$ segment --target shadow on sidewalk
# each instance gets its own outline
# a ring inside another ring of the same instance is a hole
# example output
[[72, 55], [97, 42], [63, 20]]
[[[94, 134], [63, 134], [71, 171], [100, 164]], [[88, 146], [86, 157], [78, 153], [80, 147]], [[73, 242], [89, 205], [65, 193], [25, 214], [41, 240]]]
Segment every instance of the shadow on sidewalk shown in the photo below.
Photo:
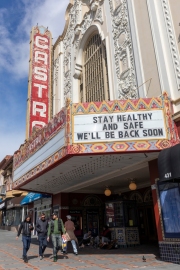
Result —
[[[132, 247], [120, 247], [116, 249], [109, 249], [111, 250], [95, 248], [91, 246], [86, 246], [83, 248], [78, 248], [78, 251], [79, 255], [91, 255], [96, 254], [94, 255], [103, 254], [109, 254], [129, 255], [140, 255], [144, 256], [149, 255], [153, 256], [156, 260], [161, 260], [160, 258], [158, 245], [152, 244], [146, 245], [145, 244], [141, 245]], [[71, 242], [68, 242], [68, 253], [69, 254], [73, 253]], [[32, 238], [32, 244], [38, 245], [38, 241], [37, 238]], [[53, 248], [52, 243], [50, 240], [47, 247], [49, 248]], [[60, 259], [64, 256], [60, 254]], [[69, 256], [67, 254], [67, 259], [68, 257]]]

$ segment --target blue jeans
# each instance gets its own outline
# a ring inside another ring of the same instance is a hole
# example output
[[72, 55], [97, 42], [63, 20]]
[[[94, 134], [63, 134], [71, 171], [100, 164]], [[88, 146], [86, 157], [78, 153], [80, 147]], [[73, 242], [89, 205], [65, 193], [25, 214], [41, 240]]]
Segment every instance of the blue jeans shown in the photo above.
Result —
[[23, 257], [24, 259], [27, 255], [27, 253], [30, 247], [31, 240], [31, 236], [26, 236], [22, 235], [23, 249]]
[[39, 256], [43, 256], [43, 254], [47, 246], [47, 236], [38, 236], [39, 246]]
[[[76, 253], [77, 253], [77, 248], [75, 240], [71, 240], [71, 243], [73, 248], [73, 252]], [[67, 251], [67, 243], [66, 246], [64, 250], [66, 253]]]
[[57, 252], [62, 248], [62, 240], [61, 235], [57, 234], [59, 235], [55, 234], [52, 234], [52, 238], [53, 248], [53, 255], [56, 256], [57, 256]]

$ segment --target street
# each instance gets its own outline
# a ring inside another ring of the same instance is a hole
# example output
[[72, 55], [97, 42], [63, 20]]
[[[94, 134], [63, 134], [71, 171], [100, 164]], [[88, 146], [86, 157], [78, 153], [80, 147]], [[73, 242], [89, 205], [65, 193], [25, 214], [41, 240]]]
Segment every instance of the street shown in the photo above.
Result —
[[[70, 251], [65, 258], [63, 255], [59, 254], [57, 263], [52, 262], [51, 256], [52, 254], [52, 248], [50, 243], [48, 247], [45, 252], [45, 257], [43, 260], [39, 260], [38, 255], [38, 243], [37, 238], [33, 237], [30, 249], [28, 253], [28, 262], [29, 263], [25, 264], [22, 259], [22, 245], [21, 236], [17, 241], [15, 238], [17, 234], [13, 232], [0, 230], [0, 270], [17, 269], [26, 269], [30, 270], [34, 269], [38, 270], [41, 269], [45, 270], [68, 269], [75, 270], [79, 269], [98, 270], [103, 269], [108, 270], [113, 269], [120, 270], [143, 269], [148, 270], [157, 269], [169, 269], [174, 270], [179, 269], [179, 265], [161, 261], [158, 256], [158, 248], [143, 245], [138, 247], [133, 247], [116, 249], [112, 250], [103, 250], [97, 249], [90, 247], [86, 247], [83, 249], [79, 249], [79, 255], [75, 256], [72, 252], [70, 245], [68, 246]], [[143, 262], [142, 258], [144, 256], [147, 262]]]

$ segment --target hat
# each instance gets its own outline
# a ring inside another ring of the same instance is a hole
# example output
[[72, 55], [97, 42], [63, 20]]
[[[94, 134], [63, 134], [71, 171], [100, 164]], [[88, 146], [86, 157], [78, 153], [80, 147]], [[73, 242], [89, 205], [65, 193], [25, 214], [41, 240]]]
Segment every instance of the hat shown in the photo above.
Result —
[[54, 215], [58, 216], [58, 212], [54, 212], [53, 211], [52, 216]]
[[70, 215], [65, 216], [68, 217], [66, 218], [70, 220], [71, 218], [71, 216]]

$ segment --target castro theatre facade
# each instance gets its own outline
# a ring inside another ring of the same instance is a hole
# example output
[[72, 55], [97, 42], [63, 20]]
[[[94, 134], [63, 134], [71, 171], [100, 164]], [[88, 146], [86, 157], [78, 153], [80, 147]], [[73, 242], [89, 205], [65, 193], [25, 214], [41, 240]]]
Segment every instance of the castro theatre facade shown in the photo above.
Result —
[[[79, 238], [90, 229], [94, 235], [99, 234], [106, 223], [112, 229], [112, 237], [116, 239], [119, 246], [129, 246], [144, 243], [154, 243], [159, 245], [161, 257], [164, 260], [180, 263], [179, 245], [180, 235], [180, 208], [178, 174], [176, 170], [164, 164], [176, 164], [172, 160], [174, 153], [178, 162], [179, 132], [179, 92], [180, 78], [178, 67], [180, 60], [177, 42], [177, 11], [180, 7], [180, 3], [153, 0], [149, 1], [115, 0], [71, 0], [66, 11], [66, 21], [64, 30], [52, 47], [51, 42], [51, 34], [47, 28], [35, 26], [31, 32], [30, 67], [27, 108], [27, 129], [25, 142], [14, 155], [13, 166], [13, 189], [52, 195], [51, 211], [57, 210], [64, 221], [68, 213], [72, 216], [76, 227], [75, 233]], [[166, 149], [172, 149], [172, 154], [167, 154]], [[166, 28], [171, 27], [171, 32]]]
[[[111, 228], [119, 246], [137, 245], [141, 243], [159, 243], [161, 250], [173, 240], [164, 238], [164, 227], [161, 209], [160, 192], [158, 188], [159, 177], [157, 160], [159, 152], [164, 148], [174, 146], [179, 142], [176, 127], [171, 118], [171, 105], [168, 97], [165, 93], [163, 97], [133, 100], [119, 100], [106, 102], [72, 103], [68, 99], [65, 107], [51, 120], [47, 126], [36, 132], [30, 138], [19, 150], [14, 156], [14, 178], [13, 188], [25, 190], [31, 192], [33, 191], [52, 195], [52, 211], [57, 210], [65, 222], [67, 214], [71, 214], [76, 226], [76, 235], [81, 236], [85, 232], [91, 229], [95, 236], [101, 231], [104, 224], [108, 224]], [[120, 209], [122, 203], [124, 207]]]

